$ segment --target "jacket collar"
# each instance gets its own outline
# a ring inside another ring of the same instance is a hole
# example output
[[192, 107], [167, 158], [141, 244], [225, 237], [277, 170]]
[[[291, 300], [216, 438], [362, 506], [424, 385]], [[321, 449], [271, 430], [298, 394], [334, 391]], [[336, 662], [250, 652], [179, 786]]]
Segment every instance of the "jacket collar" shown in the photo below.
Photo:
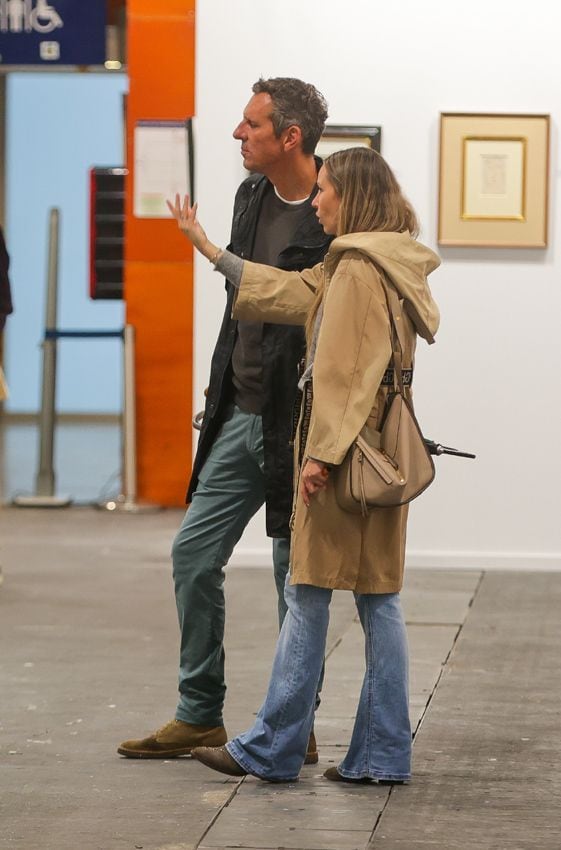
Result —
[[[296, 248], [306, 248], [317, 249], [323, 247], [326, 251], [333, 238], [326, 235], [318, 221], [311, 203], [317, 193], [317, 184], [305, 203], [306, 207], [305, 213], [291, 243], [281, 254], [285, 255]], [[248, 178], [250, 190], [245, 210], [241, 210], [240, 219], [245, 218], [248, 227], [252, 226], [258, 215], [266, 192], [273, 185], [265, 175], [253, 173]], [[317, 174], [324, 163], [320, 157], [314, 156]]]

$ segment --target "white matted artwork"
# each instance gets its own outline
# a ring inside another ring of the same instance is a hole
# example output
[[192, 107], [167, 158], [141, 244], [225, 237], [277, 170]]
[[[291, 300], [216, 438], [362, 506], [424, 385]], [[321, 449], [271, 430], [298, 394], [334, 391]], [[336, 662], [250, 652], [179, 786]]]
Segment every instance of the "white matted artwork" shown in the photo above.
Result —
[[168, 218], [170, 214], [166, 204], [166, 199], [173, 199], [176, 193], [193, 196], [193, 150], [191, 121], [137, 121], [134, 133], [134, 189], [133, 212], [137, 218]]
[[525, 210], [524, 176], [526, 155], [526, 139], [466, 137], [464, 141], [462, 201], [462, 219], [497, 220], [525, 220]]
[[443, 113], [441, 117], [440, 152], [439, 215], [438, 242], [443, 245], [506, 247], [545, 247], [547, 242], [548, 169], [549, 147], [549, 115], [510, 115]]

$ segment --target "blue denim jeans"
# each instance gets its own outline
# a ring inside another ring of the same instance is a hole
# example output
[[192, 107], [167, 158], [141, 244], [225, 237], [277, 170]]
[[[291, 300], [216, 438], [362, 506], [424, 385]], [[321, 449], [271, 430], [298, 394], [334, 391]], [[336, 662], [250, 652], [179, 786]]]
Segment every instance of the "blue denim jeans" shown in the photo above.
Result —
[[[304, 760], [308, 739], [314, 716], [315, 696], [324, 656], [332, 590], [308, 585], [290, 585], [287, 580], [285, 595], [288, 609], [279, 638], [267, 695], [252, 728], [226, 744], [230, 754], [249, 773], [270, 781], [288, 781], [297, 777]], [[365, 635], [366, 669], [349, 750], [337, 770], [345, 777], [393, 780], [410, 779], [411, 733], [408, 709], [408, 652], [406, 631], [398, 593], [354, 595]]]
[[[260, 416], [244, 413], [235, 406], [216, 439], [202, 469], [195, 494], [174, 541], [172, 552], [176, 600], [181, 636], [180, 647], [179, 700], [175, 718], [190, 723], [213, 726], [221, 724], [225, 691], [224, 670], [224, 568], [249, 521], [265, 500], [265, 489], [262, 421]], [[274, 575], [278, 593], [279, 626], [286, 612], [283, 592], [289, 559], [289, 541], [285, 539], [273, 540]]]

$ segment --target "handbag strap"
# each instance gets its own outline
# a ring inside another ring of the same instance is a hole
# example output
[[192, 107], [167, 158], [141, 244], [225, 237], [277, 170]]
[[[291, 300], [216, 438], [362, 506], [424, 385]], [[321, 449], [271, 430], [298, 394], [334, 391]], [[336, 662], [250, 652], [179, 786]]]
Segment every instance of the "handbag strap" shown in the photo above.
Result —
[[402, 310], [398, 295], [392, 284], [388, 282], [383, 272], [381, 276], [387, 304], [391, 328], [391, 334], [392, 356], [391, 364], [394, 370], [394, 385], [399, 393], [403, 396], [404, 390], [402, 367], [403, 353], [405, 346], [405, 342]]

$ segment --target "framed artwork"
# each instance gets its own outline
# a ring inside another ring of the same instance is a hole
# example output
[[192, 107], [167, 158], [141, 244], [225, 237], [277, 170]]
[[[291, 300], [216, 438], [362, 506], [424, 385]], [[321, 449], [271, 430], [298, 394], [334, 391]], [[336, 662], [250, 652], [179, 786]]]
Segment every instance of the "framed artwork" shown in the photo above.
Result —
[[166, 204], [166, 199], [173, 198], [176, 193], [181, 195], [188, 194], [193, 198], [194, 166], [192, 119], [183, 121], [161, 120], [140, 120], [136, 122], [134, 130], [133, 213], [136, 218], [169, 218], [169, 211]]
[[442, 113], [440, 123], [440, 164], [438, 242], [442, 245], [498, 247], [547, 247], [547, 233], [549, 132], [549, 115], [482, 114]]
[[381, 142], [381, 126], [327, 125], [316, 149], [316, 154], [323, 158], [336, 151], [359, 146], [368, 147], [380, 152]]

